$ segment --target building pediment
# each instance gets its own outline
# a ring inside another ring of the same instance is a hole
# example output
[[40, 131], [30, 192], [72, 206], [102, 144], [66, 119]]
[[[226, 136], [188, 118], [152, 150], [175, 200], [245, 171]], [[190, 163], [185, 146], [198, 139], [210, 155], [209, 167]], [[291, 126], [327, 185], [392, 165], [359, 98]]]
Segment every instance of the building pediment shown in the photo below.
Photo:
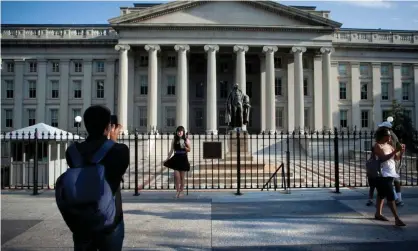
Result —
[[321, 16], [315, 15], [296, 8], [287, 6], [271, 1], [174, 1], [169, 3], [155, 6], [110, 19], [109, 21], [112, 26], [130, 26], [134, 25], [143, 26], [159, 26], [164, 24], [177, 26], [186, 25], [216, 26], [218, 25], [234, 27], [235, 26], [240, 27], [244, 26], [251, 27], [278, 27], [331, 28], [329, 29], [339, 28], [341, 24]]

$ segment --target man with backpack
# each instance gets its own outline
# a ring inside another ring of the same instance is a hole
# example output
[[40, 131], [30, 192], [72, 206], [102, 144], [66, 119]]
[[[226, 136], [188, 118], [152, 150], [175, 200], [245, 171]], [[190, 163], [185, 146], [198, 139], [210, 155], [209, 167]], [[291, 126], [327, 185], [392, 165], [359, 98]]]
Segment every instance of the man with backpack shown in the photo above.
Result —
[[117, 143], [117, 139], [122, 125], [111, 125], [111, 112], [107, 107], [96, 105], [88, 108], [83, 115], [84, 121], [88, 136], [84, 142], [72, 144], [66, 151], [66, 158], [69, 169], [57, 179], [56, 190], [56, 201], [64, 220], [73, 233], [74, 251], [88, 251], [93, 250], [108, 251], [117, 251], [122, 250], [124, 235], [124, 225], [120, 184], [124, 174], [128, 167], [130, 158], [129, 149], [126, 145]]

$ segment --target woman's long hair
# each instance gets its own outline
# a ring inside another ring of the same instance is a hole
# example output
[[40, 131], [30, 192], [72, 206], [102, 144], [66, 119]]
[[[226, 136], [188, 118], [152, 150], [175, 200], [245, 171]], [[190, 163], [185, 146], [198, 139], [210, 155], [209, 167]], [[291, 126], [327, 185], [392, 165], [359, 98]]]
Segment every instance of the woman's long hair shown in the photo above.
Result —
[[183, 136], [181, 138], [182, 139], [185, 141], [186, 141], [186, 135], [185, 128], [183, 126], [179, 126], [176, 128], [175, 137], [174, 135], [175, 143], [178, 143], [180, 140], [180, 138], [177, 134], [177, 132], [182, 131], [183, 131]]

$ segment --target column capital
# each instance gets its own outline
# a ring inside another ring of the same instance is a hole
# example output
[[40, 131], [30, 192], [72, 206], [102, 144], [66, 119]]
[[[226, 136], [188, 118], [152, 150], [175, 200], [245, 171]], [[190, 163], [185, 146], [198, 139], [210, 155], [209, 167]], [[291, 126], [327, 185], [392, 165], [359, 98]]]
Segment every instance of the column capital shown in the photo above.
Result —
[[322, 47], [321, 49], [320, 47], [320, 52], [323, 54], [330, 54], [334, 52], [335, 51], [333, 47]]
[[276, 46], [264, 46], [263, 48], [263, 52], [266, 53], [273, 53], [273, 54], [278, 51], [278, 47]]
[[292, 47], [291, 52], [294, 53], [302, 53], [306, 52], [306, 47], [298, 47], [294, 46], [296, 47]]
[[160, 46], [158, 45], [145, 45], [145, 50], [148, 51], [160, 51]]
[[214, 52], [212, 51], [216, 52], [219, 51], [219, 46], [217, 45], [205, 45], [204, 48], [205, 51], [208, 52]]
[[234, 52], [247, 52], [249, 48], [248, 46], [244, 45], [235, 45], [233, 48]]
[[127, 50], [126, 51], [130, 50], [130, 46], [126, 44], [118, 44], [115, 46], [115, 50], [118, 51], [123, 51]]
[[402, 63], [396, 62], [391, 64], [394, 66], [392, 67], [401, 67]]
[[372, 62], [372, 68], [380, 68], [381, 67], [381, 63], [379, 62]]
[[176, 51], [183, 51], [188, 52], [186, 51], [190, 50], [190, 46], [188, 45], [175, 45], [174, 48]]

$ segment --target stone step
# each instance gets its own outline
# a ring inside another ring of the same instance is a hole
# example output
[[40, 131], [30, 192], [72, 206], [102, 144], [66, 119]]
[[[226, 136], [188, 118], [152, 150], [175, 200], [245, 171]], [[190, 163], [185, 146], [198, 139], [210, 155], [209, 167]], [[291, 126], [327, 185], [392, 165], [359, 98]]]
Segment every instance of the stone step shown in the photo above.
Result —
[[[207, 170], [207, 173], [203, 170], [188, 173], [188, 177], [205, 177], [212, 178], [213, 175], [214, 179], [216, 177], [224, 178], [225, 177], [236, 177], [237, 173], [236, 170], [216, 170], [212, 169], [214, 170]], [[261, 170], [259, 170], [258, 174], [256, 170], [241, 170], [241, 177], [270, 177], [275, 172], [264, 172]], [[280, 170], [277, 174], [278, 178], [284, 176]], [[293, 173], [290, 173], [290, 176], [293, 177]], [[285, 173], [284, 177], [287, 177], [287, 173]]]
[[[236, 178], [218, 179], [213, 178], [213, 179], [200, 178], [196, 178], [192, 179], [189, 177], [185, 183], [199, 185], [206, 184], [210, 184], [216, 186], [219, 184], [225, 184], [229, 185], [233, 184], [233, 185], [238, 183]], [[252, 179], [248, 177], [247, 178], [241, 177], [241, 184], [252, 184], [253, 186], [257, 184], [261, 185], [261, 186], [265, 184], [268, 180], [268, 178], [263, 179], [258, 178], [258, 179], [253, 177]], [[291, 186], [294, 183], [300, 185], [298, 184], [303, 184], [305, 183], [305, 179], [301, 178], [291, 179]], [[281, 185], [285, 180], [281, 178], [277, 178], [277, 185]], [[174, 184], [174, 179], [170, 180], [170, 184]], [[270, 183], [274, 185], [274, 180], [271, 180]]]
[[[197, 165], [199, 169], [236, 169], [238, 165], [236, 161], [220, 161], [217, 163], [204, 163]], [[266, 165], [262, 163], [258, 163], [251, 161], [241, 161], [240, 164], [240, 168], [243, 169], [255, 169], [253, 170], [260, 169], [264, 169]]]
[[[255, 159], [253, 155], [250, 153], [241, 153], [239, 158], [243, 161], [253, 161]], [[224, 160], [228, 160], [237, 161], [238, 157], [238, 154], [235, 152], [231, 152], [226, 154]]]

